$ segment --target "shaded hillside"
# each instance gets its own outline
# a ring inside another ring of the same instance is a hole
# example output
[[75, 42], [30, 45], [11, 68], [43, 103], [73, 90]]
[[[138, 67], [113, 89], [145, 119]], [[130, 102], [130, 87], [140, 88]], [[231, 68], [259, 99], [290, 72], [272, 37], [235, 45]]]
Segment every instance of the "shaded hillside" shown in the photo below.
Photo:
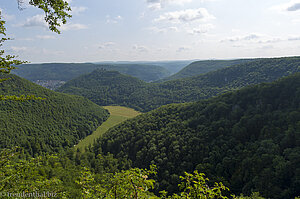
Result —
[[213, 71], [215, 71], [222, 68], [229, 67], [235, 65], [244, 63], [252, 61], [254, 61], [254, 59], [239, 59], [237, 60], [213, 60], [197, 61], [190, 64], [181, 70], [177, 73], [171, 76], [170, 76], [158, 81], [164, 81], [173, 80], [177, 79], [190, 77], [206, 73]]
[[75, 96], [54, 92], [32, 83], [29, 81], [13, 75], [12, 74], [10, 79], [0, 84], [0, 95], [34, 95], [47, 99], [40, 101], [33, 101], [35, 100], [21, 102], [9, 101], [0, 101], [0, 148], [4, 148], [16, 146], [22, 146], [32, 155], [43, 152], [57, 152], [64, 148], [71, 147], [81, 139], [87, 136], [105, 121], [109, 116], [108, 112], [99, 106], [84, 98], [79, 96]]
[[134, 64], [103, 64], [81, 63], [47, 63], [43, 64], [27, 64], [18, 66], [18, 69], [13, 72], [22, 77], [31, 81], [44, 80], [52, 80], [67, 81], [77, 77], [81, 75], [89, 73], [96, 69], [105, 68], [103, 69], [119, 71], [121, 73], [130, 75], [138, 78], [145, 81], [154, 81], [165, 77], [170, 75], [170, 72], [164, 68], [156, 65]]
[[113, 65], [97, 65], [98, 68], [101, 68], [112, 71], [118, 71], [123, 74], [126, 74], [131, 76], [136, 77], [147, 82], [150, 82], [158, 80], [166, 77], [170, 75], [170, 72], [164, 68], [160, 66], [155, 65], [143, 64], [117, 64]]
[[175, 61], [164, 61], [152, 62], [148, 62], [154, 65], [157, 65], [161, 66], [169, 71], [173, 74], [176, 73], [186, 66], [193, 62], [192, 60], [179, 60]]
[[97, 68], [96, 65], [89, 63], [46, 63], [42, 64], [27, 64], [19, 65], [17, 69], [13, 71], [13, 73], [19, 76], [31, 81], [44, 80], [54, 80], [67, 81], [83, 74], [89, 73]]
[[147, 86], [147, 83], [134, 77], [126, 75], [121, 74], [116, 71], [109, 71], [102, 69], [97, 69], [91, 73], [86, 75], [81, 76], [70, 81], [58, 89], [58, 91], [83, 96], [91, 100], [95, 103], [99, 105], [125, 105], [131, 100], [131, 96], [137, 91], [142, 90]]
[[248, 85], [266, 82], [270, 82], [293, 73], [300, 71], [300, 57], [294, 57], [290, 58], [283, 58], [265, 59], [237, 65], [201, 75], [193, 77], [169, 81], [161, 83], [147, 83], [128, 76], [123, 75], [117, 72], [100, 71], [98, 70], [89, 74], [74, 79], [57, 90], [59, 91], [72, 94], [81, 95], [100, 105], [118, 105], [130, 107], [140, 111], [147, 111], [155, 109], [162, 105], [173, 103], [189, 102], [211, 97], [222, 93], [240, 88]]
[[183, 175], [184, 171], [190, 172], [196, 169], [207, 174], [209, 178], [225, 183], [233, 193], [248, 195], [252, 192], [258, 191], [267, 198], [293, 198], [300, 194], [300, 174], [299, 170], [300, 156], [300, 73], [291, 76], [270, 84], [261, 84], [225, 94], [221, 96], [193, 103], [167, 105], [155, 110], [125, 122], [109, 130], [95, 146], [94, 152], [112, 153], [116, 157], [120, 159], [127, 157], [135, 167], [146, 168], [151, 164], [157, 164], [158, 171], [159, 188], [174, 192], [178, 191], [179, 175]]

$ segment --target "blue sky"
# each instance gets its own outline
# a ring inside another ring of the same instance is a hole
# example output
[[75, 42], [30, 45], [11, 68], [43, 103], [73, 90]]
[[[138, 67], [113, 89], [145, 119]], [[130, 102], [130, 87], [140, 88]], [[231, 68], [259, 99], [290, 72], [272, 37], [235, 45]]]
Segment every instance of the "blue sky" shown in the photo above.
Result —
[[7, 22], [7, 32], [14, 40], [5, 43], [4, 48], [11, 54], [16, 54], [22, 59], [32, 62], [87, 62], [110, 61], [134, 61], [206, 59], [220, 59], [237, 58], [290, 56], [299, 55], [300, 49], [300, 0], [156, 0], [68, 0], [73, 10], [72, 17], [65, 26], [61, 28], [62, 34], [59, 35], [48, 30], [43, 18], [43, 13], [39, 9], [24, 5], [25, 10], [18, 10], [16, 0], [1, 0], [0, 7], [3, 15]]

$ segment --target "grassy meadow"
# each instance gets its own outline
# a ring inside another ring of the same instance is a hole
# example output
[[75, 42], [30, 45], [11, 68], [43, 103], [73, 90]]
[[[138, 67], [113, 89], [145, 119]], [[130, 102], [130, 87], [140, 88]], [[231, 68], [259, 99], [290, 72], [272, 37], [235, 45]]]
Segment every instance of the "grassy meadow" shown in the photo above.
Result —
[[86, 147], [93, 144], [95, 140], [105, 133], [107, 130], [116, 125], [130, 118], [132, 118], [142, 113], [136, 111], [133, 109], [125, 107], [117, 106], [104, 106], [103, 108], [107, 109], [110, 113], [110, 117], [100, 126], [96, 129], [93, 133], [82, 140], [76, 145], [74, 146], [75, 150], [79, 149], [82, 152], [84, 152]]

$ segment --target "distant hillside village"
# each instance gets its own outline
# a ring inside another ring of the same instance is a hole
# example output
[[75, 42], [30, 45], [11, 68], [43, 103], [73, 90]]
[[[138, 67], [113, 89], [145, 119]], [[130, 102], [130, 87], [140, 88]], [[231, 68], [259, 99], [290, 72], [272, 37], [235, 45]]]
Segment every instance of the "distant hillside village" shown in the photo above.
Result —
[[54, 90], [59, 87], [63, 85], [64, 83], [65, 85], [65, 81], [57, 80], [37, 80], [33, 82], [41, 86], [42, 86], [51, 90]]

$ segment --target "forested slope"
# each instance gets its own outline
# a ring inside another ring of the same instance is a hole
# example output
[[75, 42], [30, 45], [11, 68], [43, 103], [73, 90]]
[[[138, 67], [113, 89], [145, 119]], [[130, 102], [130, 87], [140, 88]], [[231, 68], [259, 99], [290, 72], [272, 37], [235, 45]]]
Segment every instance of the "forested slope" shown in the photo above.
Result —
[[177, 73], [171, 76], [165, 78], [161, 80], [159, 80], [160, 82], [165, 81], [178, 79], [190, 77], [206, 73], [220, 69], [227, 67], [252, 61], [256, 60], [254, 59], [240, 59], [236, 60], [212, 60], [196, 61], [192, 63], [185, 67]]
[[99, 105], [125, 105], [131, 100], [131, 96], [135, 91], [139, 90], [143, 90], [147, 84], [143, 81], [131, 76], [121, 74], [116, 71], [109, 71], [102, 69], [97, 69], [91, 73], [86, 75], [81, 76], [70, 81], [57, 90], [67, 93], [83, 96], [90, 99], [95, 103]]
[[96, 69], [101, 69], [101, 68], [109, 70], [118, 71], [123, 74], [127, 74], [148, 82], [158, 80], [165, 77], [170, 75], [170, 72], [164, 68], [160, 66], [147, 64], [103, 64], [81, 63], [46, 63], [42, 64], [28, 64], [20, 65], [13, 73], [31, 81], [44, 80], [54, 80], [67, 81], [77, 77], [81, 75], [89, 73]]
[[131, 77], [120, 74], [117, 72], [111, 72], [103, 70], [98, 70], [88, 75], [81, 76], [70, 81], [58, 89], [58, 91], [73, 94], [81, 95], [100, 105], [118, 105], [130, 107], [140, 111], [147, 111], [152, 110], [166, 104], [196, 101], [202, 99], [208, 98], [225, 92], [234, 90], [248, 85], [266, 82], [271, 82], [277, 79], [294, 73], [300, 71], [300, 57], [292, 57], [288, 58], [282, 58], [264, 59], [240, 64], [222, 69], [216, 71], [193, 77], [169, 81], [161, 83], [146, 83]]
[[18, 101], [0, 101], [0, 148], [8, 148], [16, 146], [22, 146], [32, 155], [43, 152], [57, 152], [63, 148], [71, 147], [102, 124], [109, 116], [108, 112], [99, 106], [84, 98], [79, 96], [75, 96], [54, 92], [34, 84], [29, 81], [11, 74], [10, 79], [0, 84], [0, 95], [35, 95], [46, 99], [41, 101], [31, 100], [22, 102]]
[[155, 81], [161, 79], [170, 75], [170, 72], [166, 69], [160, 66], [145, 64], [116, 64], [112, 65], [97, 65], [97, 67], [111, 71], [117, 71], [123, 74], [126, 74], [131, 76], [136, 77], [144, 81], [149, 82]]
[[258, 191], [267, 198], [292, 198], [300, 194], [300, 173], [299, 169], [300, 157], [300, 72], [270, 84], [262, 84], [246, 88], [206, 100], [202, 100], [196, 103], [174, 104], [165, 106], [125, 122], [107, 132], [96, 144], [94, 150], [96, 154], [100, 151], [113, 154], [119, 159], [127, 158], [131, 161], [133, 166], [146, 168], [151, 164], [157, 164], [158, 170], [159, 188], [174, 192], [178, 191], [179, 176], [185, 171], [190, 172], [196, 169], [207, 174], [209, 178], [225, 183], [235, 194], [242, 193], [248, 195], [252, 192]]

